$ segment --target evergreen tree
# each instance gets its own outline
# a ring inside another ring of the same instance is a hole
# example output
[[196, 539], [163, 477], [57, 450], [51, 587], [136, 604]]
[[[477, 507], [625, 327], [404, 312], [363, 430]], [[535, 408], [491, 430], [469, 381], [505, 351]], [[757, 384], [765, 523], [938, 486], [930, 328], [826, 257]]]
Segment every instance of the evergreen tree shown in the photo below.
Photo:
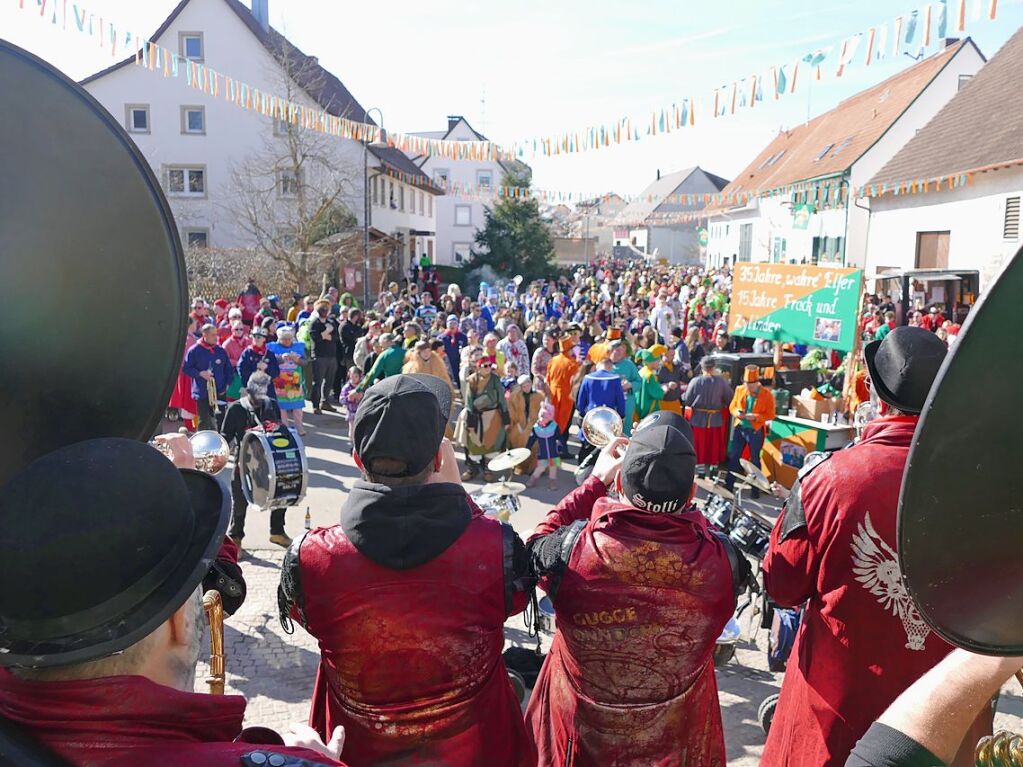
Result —
[[[507, 279], [521, 274], [527, 283], [534, 279], [553, 276], [557, 271], [553, 246], [547, 226], [541, 218], [537, 200], [516, 198], [510, 196], [500, 200], [493, 208], [485, 209], [485, 225], [476, 235], [471, 261], [464, 267], [468, 283], [473, 281], [473, 272], [488, 266], [500, 277]], [[528, 187], [530, 182], [528, 169], [513, 168], [504, 175], [502, 183], [505, 187]]]

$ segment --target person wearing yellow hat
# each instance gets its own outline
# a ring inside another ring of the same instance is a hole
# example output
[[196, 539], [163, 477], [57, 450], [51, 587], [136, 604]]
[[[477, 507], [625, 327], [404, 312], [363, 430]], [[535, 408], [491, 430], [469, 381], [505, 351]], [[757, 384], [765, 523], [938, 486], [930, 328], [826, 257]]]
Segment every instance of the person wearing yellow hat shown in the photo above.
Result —
[[[737, 386], [729, 409], [734, 419], [732, 435], [728, 453], [728, 465], [730, 472], [726, 480], [726, 486], [730, 491], [734, 485], [735, 477], [731, 472], [743, 474], [740, 462], [744, 449], [748, 446], [749, 452], [749, 459], [757, 468], [761, 466], [760, 456], [765, 437], [767, 422], [774, 419], [776, 413], [773, 394], [761, 385], [759, 367], [755, 365], [748, 365], [744, 368], [743, 383]], [[752, 492], [753, 497], [759, 497], [759, 493], [755, 488]]]
[[559, 354], [552, 358], [547, 369], [547, 383], [549, 391], [549, 398], [554, 408], [554, 419], [557, 423], [560, 436], [560, 452], [567, 453], [568, 431], [574, 407], [574, 399], [572, 395], [573, 380], [580, 366], [573, 353], [576, 343], [574, 337], [570, 336], [559, 339]]

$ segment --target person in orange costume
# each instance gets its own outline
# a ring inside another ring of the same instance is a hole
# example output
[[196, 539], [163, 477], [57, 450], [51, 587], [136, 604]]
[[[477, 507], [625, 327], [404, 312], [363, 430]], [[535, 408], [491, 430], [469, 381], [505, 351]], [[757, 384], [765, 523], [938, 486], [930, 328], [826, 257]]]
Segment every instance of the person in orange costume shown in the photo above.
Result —
[[[737, 386], [729, 409], [734, 419], [731, 439], [728, 454], [728, 465], [730, 472], [726, 481], [727, 489], [732, 490], [735, 479], [735, 473], [744, 474], [740, 461], [744, 448], [749, 445], [749, 459], [757, 468], [761, 467], [760, 456], [764, 442], [767, 422], [776, 417], [775, 402], [772, 393], [761, 385], [759, 369], [757, 365], [747, 365], [744, 370], [743, 384]], [[754, 489], [752, 497], [759, 497], [759, 492]]]
[[574, 400], [572, 396], [572, 387], [573, 379], [580, 366], [572, 353], [575, 343], [573, 337], [564, 337], [559, 342], [560, 353], [550, 361], [547, 371], [547, 381], [550, 392], [549, 398], [555, 409], [555, 420], [558, 425], [558, 430], [561, 435], [562, 452], [567, 451], [568, 431], [574, 406]]

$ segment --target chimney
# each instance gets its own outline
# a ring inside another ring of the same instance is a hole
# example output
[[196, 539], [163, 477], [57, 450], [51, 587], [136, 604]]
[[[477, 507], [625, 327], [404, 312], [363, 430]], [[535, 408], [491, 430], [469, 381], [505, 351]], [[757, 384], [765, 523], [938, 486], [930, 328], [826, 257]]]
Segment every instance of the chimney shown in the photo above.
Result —
[[269, 0], [251, 0], [251, 13], [264, 31], [269, 31], [269, 17], [268, 4]]
[[462, 118], [461, 116], [454, 115], [450, 115], [447, 117], [448, 123], [448, 132], [452, 131], [456, 125]]
[[658, 167], [656, 174], [656, 180], [660, 180], [661, 176], [661, 172], [659, 168]]

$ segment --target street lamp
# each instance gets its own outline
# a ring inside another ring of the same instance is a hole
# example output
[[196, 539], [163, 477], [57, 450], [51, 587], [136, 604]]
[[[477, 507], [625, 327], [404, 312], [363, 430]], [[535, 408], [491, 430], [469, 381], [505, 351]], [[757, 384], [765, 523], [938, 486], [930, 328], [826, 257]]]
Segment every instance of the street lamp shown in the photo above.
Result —
[[365, 112], [368, 121], [370, 112], [377, 112], [380, 118], [378, 137], [371, 143], [368, 138], [363, 142], [364, 146], [364, 273], [364, 301], [363, 310], [368, 311], [370, 307], [370, 257], [369, 234], [371, 219], [371, 205], [368, 178], [368, 159], [370, 146], [377, 147], [386, 147], [386, 132], [383, 126], [384, 120], [382, 112], [379, 108], [371, 108]]

